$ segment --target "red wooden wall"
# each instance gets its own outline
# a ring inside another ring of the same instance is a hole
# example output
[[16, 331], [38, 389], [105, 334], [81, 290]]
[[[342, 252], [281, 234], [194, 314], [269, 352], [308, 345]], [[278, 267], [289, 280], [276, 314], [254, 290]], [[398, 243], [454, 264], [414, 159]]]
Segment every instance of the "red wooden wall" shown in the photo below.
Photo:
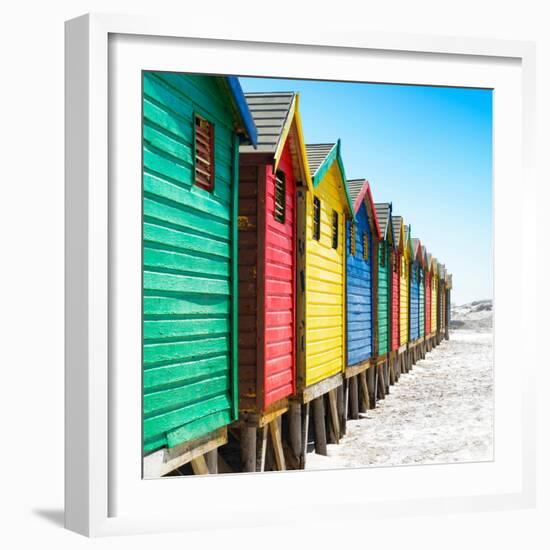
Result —
[[293, 170], [289, 144], [287, 140], [278, 167], [285, 175], [286, 196], [285, 205], [285, 224], [275, 221], [274, 214], [275, 177], [271, 166], [266, 166], [265, 264], [264, 353], [265, 362], [264, 373], [264, 406], [266, 407], [280, 399], [290, 395], [294, 392], [295, 376], [295, 212], [296, 180]]

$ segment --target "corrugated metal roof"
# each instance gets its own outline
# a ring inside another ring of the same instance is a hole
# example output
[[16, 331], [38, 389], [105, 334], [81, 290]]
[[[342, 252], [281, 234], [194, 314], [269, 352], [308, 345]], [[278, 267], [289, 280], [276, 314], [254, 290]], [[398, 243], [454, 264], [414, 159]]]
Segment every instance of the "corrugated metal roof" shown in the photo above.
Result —
[[410, 229], [408, 225], [405, 225], [404, 229], [404, 233], [405, 243], [407, 243], [409, 238], [409, 229]]
[[306, 144], [306, 151], [311, 174], [313, 177], [323, 162], [330, 152], [335, 146], [335, 143], [328, 143], [324, 144]]
[[413, 254], [416, 255], [418, 247], [420, 242], [418, 238], [412, 238], [411, 241], [412, 246]]
[[398, 247], [401, 244], [400, 241], [401, 234], [400, 231], [401, 226], [403, 222], [403, 217], [399, 216], [392, 215], [392, 226], [394, 235], [395, 243]]
[[379, 225], [382, 236], [385, 236], [388, 227], [388, 223], [390, 218], [390, 203], [374, 203], [375, 210]]
[[246, 93], [245, 96], [248, 106], [256, 127], [258, 136], [257, 141], [258, 145], [256, 149], [250, 146], [245, 145], [240, 147], [240, 152], [254, 152], [275, 153], [293, 102], [295, 96], [295, 92], [259, 92], [255, 93]]

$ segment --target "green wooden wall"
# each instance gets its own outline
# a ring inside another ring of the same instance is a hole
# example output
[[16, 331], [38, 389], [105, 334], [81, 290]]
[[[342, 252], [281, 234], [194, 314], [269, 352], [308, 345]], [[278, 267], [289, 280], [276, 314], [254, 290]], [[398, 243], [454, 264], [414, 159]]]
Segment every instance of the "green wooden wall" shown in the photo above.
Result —
[[[389, 285], [390, 270], [387, 268], [390, 261], [388, 246], [384, 241], [380, 241], [378, 249], [378, 314], [378, 355], [383, 355], [389, 351]], [[384, 266], [382, 266], [382, 255], [385, 254], [385, 259]]]
[[[171, 73], [143, 72], [143, 444], [145, 453], [164, 446], [172, 446], [194, 439], [229, 423], [236, 418], [235, 386], [236, 382], [236, 299], [235, 276], [236, 224], [237, 141], [233, 132], [233, 118], [228, 98], [215, 77]], [[215, 163], [215, 183], [212, 193], [194, 185], [194, 112], [214, 123]]]

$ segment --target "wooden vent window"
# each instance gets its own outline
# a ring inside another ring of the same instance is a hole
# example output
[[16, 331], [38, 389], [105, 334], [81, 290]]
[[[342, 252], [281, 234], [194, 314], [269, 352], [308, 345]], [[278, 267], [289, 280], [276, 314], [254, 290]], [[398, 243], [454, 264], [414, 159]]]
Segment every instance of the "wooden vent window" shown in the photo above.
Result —
[[320, 217], [321, 211], [320, 213], [321, 208], [320, 201], [318, 197], [314, 197], [313, 202], [313, 239], [320, 241]]
[[335, 211], [333, 211], [332, 218], [332, 248], [337, 250], [338, 246], [338, 213]]
[[211, 191], [214, 186], [214, 132], [212, 123], [211, 123], [199, 115], [195, 115], [195, 184], [207, 190]]
[[369, 243], [368, 234], [366, 230], [363, 234], [363, 257], [365, 261], [368, 261], [369, 257]]
[[281, 171], [276, 171], [275, 190], [275, 196], [274, 217], [276, 221], [285, 224], [285, 200], [286, 194], [285, 174]]
[[354, 223], [350, 219], [350, 254], [355, 257], [356, 251], [356, 228]]

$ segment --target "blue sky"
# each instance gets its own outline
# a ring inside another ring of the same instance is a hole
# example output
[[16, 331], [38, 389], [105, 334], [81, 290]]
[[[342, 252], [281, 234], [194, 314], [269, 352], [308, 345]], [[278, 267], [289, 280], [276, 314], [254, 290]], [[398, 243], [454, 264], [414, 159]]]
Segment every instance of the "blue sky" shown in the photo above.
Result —
[[347, 178], [366, 178], [370, 181], [375, 202], [392, 201], [394, 214], [402, 215], [416, 237], [452, 272], [454, 285], [452, 301], [459, 304], [474, 300], [492, 297], [492, 91], [475, 89], [253, 78], [240, 78], [244, 92], [261, 91], [300, 91], [300, 107], [306, 143], [342, 141], [342, 152]]

